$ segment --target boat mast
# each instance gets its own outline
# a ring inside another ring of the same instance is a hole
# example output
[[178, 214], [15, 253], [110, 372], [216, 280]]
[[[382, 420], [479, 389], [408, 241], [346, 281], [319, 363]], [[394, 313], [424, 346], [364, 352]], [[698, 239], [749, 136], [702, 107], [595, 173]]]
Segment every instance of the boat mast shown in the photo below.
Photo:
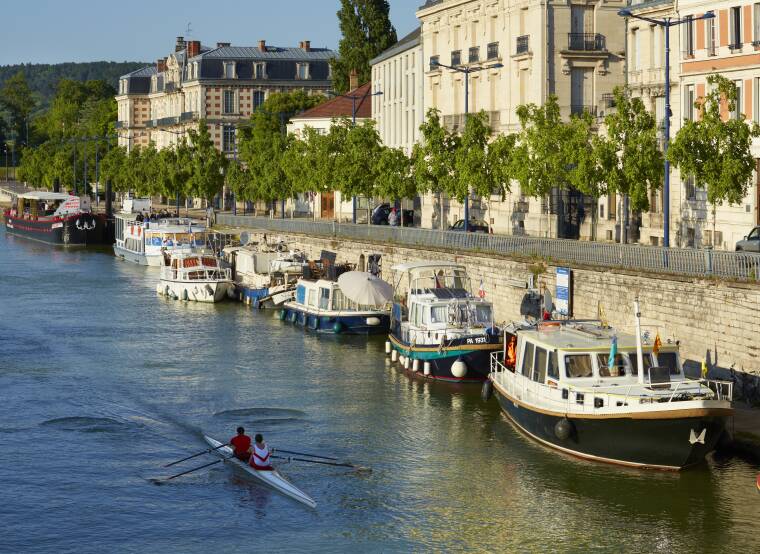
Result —
[[641, 334], [640, 311], [639, 300], [637, 296], [634, 301], [634, 312], [635, 320], [636, 340], [637, 354], [638, 376], [638, 380], [640, 384], [644, 384], [643, 363], [643, 355]]

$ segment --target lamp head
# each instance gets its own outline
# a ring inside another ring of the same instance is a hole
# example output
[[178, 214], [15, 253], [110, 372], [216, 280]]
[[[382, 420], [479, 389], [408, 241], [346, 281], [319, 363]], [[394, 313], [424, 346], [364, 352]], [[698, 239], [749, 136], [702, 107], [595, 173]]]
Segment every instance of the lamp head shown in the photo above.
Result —
[[714, 19], [715, 17], [715, 15], [713, 11], [711, 10], [712, 11], [707, 11], [702, 17], [702, 19]]
[[618, 11], [618, 15], [622, 17], [629, 17], [632, 15], [630, 10], [628, 9], [622, 9]]
[[499, 69], [504, 67], [505, 66], [501, 63], [498, 63], [488, 66], [489, 69]]
[[438, 59], [434, 59], [430, 61], [430, 66], [436, 66], [434, 67], [440, 66], [440, 63]]

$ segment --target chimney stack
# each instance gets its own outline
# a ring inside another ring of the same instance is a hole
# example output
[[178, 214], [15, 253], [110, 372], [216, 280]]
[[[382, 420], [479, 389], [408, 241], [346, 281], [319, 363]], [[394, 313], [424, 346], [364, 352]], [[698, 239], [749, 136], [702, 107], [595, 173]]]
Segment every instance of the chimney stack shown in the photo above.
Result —
[[216, 44], [217, 48], [228, 47], [230, 47], [232, 43], [228, 42], [217, 42]]
[[349, 90], [352, 91], [358, 88], [359, 84], [358, 83], [358, 73], [356, 69], [352, 69], [349, 75]]
[[311, 49], [310, 45], [310, 41], [303, 41], [302, 44], [302, 49], [307, 52], [309, 52]]
[[258, 45], [258, 47], [259, 51], [264, 52], [266, 52], [266, 41], [264, 40], [259, 40]]
[[187, 55], [188, 59], [196, 56], [200, 54], [200, 48], [201, 44], [200, 41], [189, 41], [187, 44]]
[[179, 52], [185, 48], [185, 44], [184, 37], [180, 36], [178, 36], [177, 38], [176, 36], [175, 52]]
[[157, 60], [156, 65], [158, 73], [163, 73], [166, 69], [166, 58], [161, 58]]

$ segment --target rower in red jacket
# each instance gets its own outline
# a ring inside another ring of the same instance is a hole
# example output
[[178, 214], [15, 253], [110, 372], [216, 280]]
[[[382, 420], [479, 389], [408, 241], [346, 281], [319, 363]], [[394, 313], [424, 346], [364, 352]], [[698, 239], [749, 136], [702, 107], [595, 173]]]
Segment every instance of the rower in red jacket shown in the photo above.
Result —
[[237, 428], [237, 435], [231, 439], [229, 443], [234, 449], [233, 455], [242, 461], [247, 462], [251, 456], [251, 438], [245, 434], [244, 428], [242, 426]]
[[264, 442], [262, 434], [255, 434], [255, 442], [252, 448], [252, 453], [249, 464], [252, 467], [257, 470], [266, 471], [270, 471], [274, 469], [271, 465], [270, 458], [270, 451], [268, 447]]

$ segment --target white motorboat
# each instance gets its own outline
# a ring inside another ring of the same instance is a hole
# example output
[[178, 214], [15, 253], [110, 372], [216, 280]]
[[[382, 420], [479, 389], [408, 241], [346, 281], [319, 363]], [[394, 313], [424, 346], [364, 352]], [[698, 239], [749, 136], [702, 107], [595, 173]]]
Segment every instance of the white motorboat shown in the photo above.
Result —
[[144, 220], [138, 219], [138, 214], [132, 213], [121, 213], [115, 215], [115, 235], [114, 252], [117, 257], [142, 265], [159, 267], [164, 265], [169, 256], [178, 253], [190, 253], [199, 251], [205, 248], [207, 243], [207, 230], [201, 222], [186, 218], [163, 218], [152, 220]]
[[275, 245], [257, 244], [224, 248], [224, 260], [232, 266], [234, 280], [238, 298], [245, 303], [260, 308], [276, 308], [293, 299], [297, 280], [302, 277], [307, 260], [305, 254], [297, 250], [290, 250], [283, 242]]
[[157, 287], [157, 294], [176, 299], [212, 303], [218, 302], [231, 295], [234, 289], [230, 269], [221, 267], [219, 259], [211, 254], [179, 253], [172, 256], [168, 266], [162, 267], [160, 281]]
[[216, 453], [227, 459], [228, 462], [277, 491], [288, 497], [304, 504], [314, 509], [317, 504], [309, 495], [299, 489], [291, 483], [276, 470], [266, 471], [257, 470], [239, 459], [233, 457], [233, 450], [228, 446], [222, 447], [222, 443], [208, 436], [204, 436], [207, 443], [214, 448]]

